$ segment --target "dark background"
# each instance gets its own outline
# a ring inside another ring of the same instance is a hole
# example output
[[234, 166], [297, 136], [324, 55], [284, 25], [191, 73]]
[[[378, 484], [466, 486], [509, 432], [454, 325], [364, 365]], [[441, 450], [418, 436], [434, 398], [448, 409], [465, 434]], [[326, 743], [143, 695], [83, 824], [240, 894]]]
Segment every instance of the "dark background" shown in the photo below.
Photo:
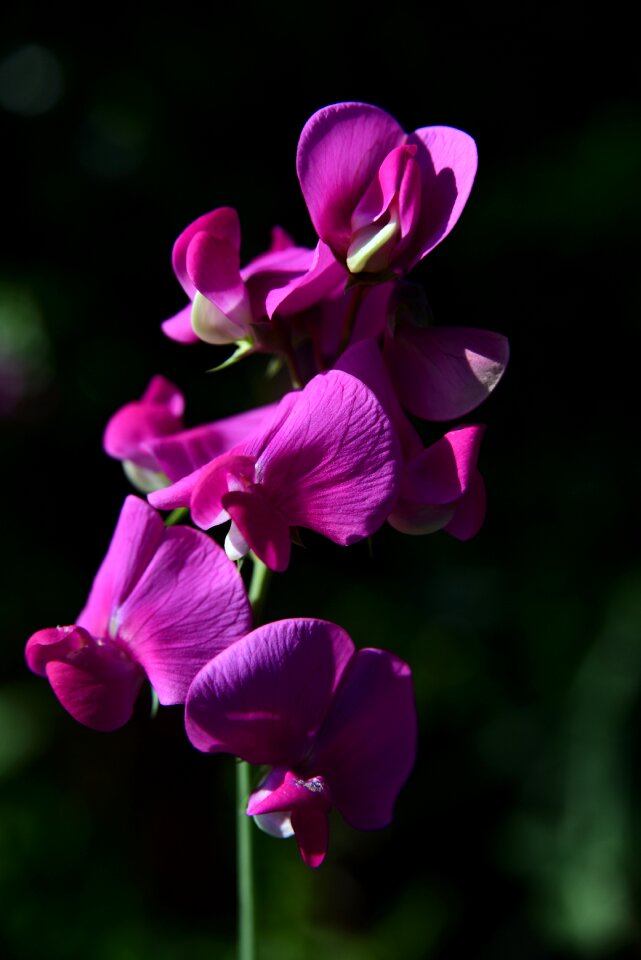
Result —
[[487, 523], [476, 539], [463, 545], [442, 534], [412, 539], [385, 528], [375, 539], [373, 558], [362, 544], [345, 551], [312, 535], [271, 589], [266, 617], [319, 616], [341, 623], [358, 644], [394, 648], [414, 667], [421, 732], [419, 757], [390, 829], [358, 834], [333, 817], [330, 856], [317, 873], [303, 867], [294, 844], [256, 835], [261, 958], [287, 960], [314, 954], [345, 960], [496, 958], [625, 959], [640, 956], [640, 836], [641, 586], [637, 402], [640, 338], [638, 275], [641, 139], [635, 32], [612, 5], [593, 14], [580, 4], [514, 11], [424, 6], [418, 15], [395, 3], [384, 14], [365, 7], [242, 6], [235, 14], [179, 9], [171, 16], [95, 9], [91, 24], [21, 6], [4, 20], [0, 43], [0, 129], [3, 173], [0, 278], [0, 420], [3, 471], [3, 625], [0, 658], [0, 949], [4, 957], [127, 960], [232, 957], [235, 901], [232, 760], [200, 756], [184, 738], [180, 708], [164, 709], [152, 723], [144, 697], [131, 724], [110, 736], [83, 729], [63, 712], [45, 682], [28, 674], [23, 661], [24, 643], [37, 628], [72, 622], [82, 606], [128, 489], [120, 467], [101, 452], [101, 437], [107, 418], [160, 371], [185, 390], [190, 425], [247, 408], [271, 397], [260, 356], [216, 376], [204, 373], [226, 353], [206, 346], [182, 347], [163, 338], [158, 323], [185, 303], [169, 261], [174, 238], [196, 216], [223, 204], [237, 207], [242, 222], [244, 262], [264, 249], [274, 222], [311, 247], [315, 241], [295, 175], [295, 148], [303, 123], [318, 107], [348, 98], [372, 102], [392, 113], [407, 130], [438, 123], [460, 127], [476, 137], [480, 158], [478, 178], [460, 223], [413, 274], [425, 285], [438, 323], [486, 327], [510, 336], [511, 366], [494, 396], [472, 417], [488, 424], [480, 465], [490, 491]]

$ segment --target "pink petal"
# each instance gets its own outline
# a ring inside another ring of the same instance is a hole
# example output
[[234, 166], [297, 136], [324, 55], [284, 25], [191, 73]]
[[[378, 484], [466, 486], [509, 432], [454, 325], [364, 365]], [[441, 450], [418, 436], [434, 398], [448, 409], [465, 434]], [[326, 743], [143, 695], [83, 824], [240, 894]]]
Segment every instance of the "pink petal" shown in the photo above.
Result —
[[112, 619], [118, 637], [144, 669], [162, 704], [183, 703], [189, 684], [204, 664], [246, 633], [251, 625], [251, 613], [243, 583], [235, 566], [216, 543], [200, 532], [184, 526], [166, 529], [164, 538], [139, 581]]
[[291, 395], [286, 408], [282, 402], [283, 415], [275, 420], [265, 438], [256, 438], [244, 449], [247, 455], [256, 455], [256, 481], [262, 484], [273, 506], [289, 525], [306, 527], [323, 534], [339, 544], [347, 545], [370, 535], [382, 525], [398, 492], [400, 468], [400, 448], [394, 429], [374, 394], [356, 378], [336, 370], [315, 377], [301, 393]]
[[235, 491], [225, 494], [222, 499], [222, 505], [240, 531], [245, 541], [261, 561], [273, 571], [283, 572], [288, 566], [291, 552], [291, 544], [289, 526], [277, 513], [259, 486], [255, 486], [251, 491]]
[[273, 835], [286, 836], [285, 824], [289, 820], [305, 864], [313, 868], [320, 866], [327, 852], [329, 832], [327, 815], [331, 807], [329, 788], [322, 777], [307, 779], [299, 777], [292, 771], [275, 768], [250, 799], [246, 813], [257, 818], [258, 825]]
[[395, 801], [413, 766], [416, 752], [417, 722], [410, 668], [399, 658], [388, 652], [374, 649], [362, 649], [354, 657], [318, 738], [308, 765], [326, 778], [331, 787], [333, 802], [350, 825], [359, 829], [378, 829], [388, 824], [392, 818]]
[[176, 418], [182, 418], [185, 408], [185, 401], [184, 396], [177, 386], [161, 375], [153, 376], [143, 394], [141, 402], [148, 404], [159, 405], [163, 407]]
[[503, 375], [509, 356], [509, 347], [506, 338], [501, 335], [480, 329], [436, 327], [423, 328], [406, 323], [396, 325], [395, 335], [385, 340], [385, 356], [389, 371], [401, 403], [413, 414], [424, 419], [439, 421], [454, 419], [464, 415], [479, 405], [495, 387]]
[[450, 127], [436, 126], [418, 129], [408, 137], [408, 144], [416, 144], [420, 147], [415, 159], [421, 168], [422, 180], [422, 193], [421, 216], [411, 245], [414, 255], [408, 267], [412, 266], [438, 244], [450, 231], [457, 221], [469, 196], [477, 169], [477, 153], [475, 141], [463, 131]]
[[407, 467], [402, 488], [402, 496], [418, 504], [448, 504], [459, 499], [468, 488], [472, 478], [475, 474], [480, 444], [485, 428], [481, 425], [457, 427], [415, 457]]
[[309, 269], [315, 252], [309, 248], [296, 246], [292, 242], [286, 246], [273, 248], [250, 261], [241, 271], [241, 276], [245, 283], [261, 274], [266, 274], [276, 278], [283, 275], [287, 278], [304, 273]]
[[330, 105], [318, 111], [305, 124], [299, 141], [297, 155], [297, 170], [303, 194], [314, 226], [320, 238], [330, 245], [340, 257], [345, 257], [352, 235], [351, 216], [390, 151], [405, 141], [405, 134], [394, 118], [379, 108], [363, 103], [346, 102]]
[[144, 679], [144, 673], [127, 655], [120, 646], [112, 641], [97, 640], [81, 627], [69, 626], [39, 631], [29, 639], [26, 651], [27, 661], [31, 669], [47, 676], [56, 695], [63, 707], [79, 722], [97, 731], [112, 731], [125, 724], [132, 715], [134, 704]]
[[332, 802], [329, 788], [323, 777], [304, 778], [290, 770], [275, 768], [254, 794], [250, 797], [246, 813], [251, 816], [258, 816], [275, 812], [291, 812], [295, 810], [314, 810], [329, 812]]
[[196, 289], [187, 269], [187, 255], [190, 244], [196, 234], [203, 232], [228, 243], [239, 252], [241, 238], [238, 214], [233, 208], [221, 207], [198, 218], [185, 229], [175, 242], [172, 254], [173, 270], [187, 294], [192, 300]]
[[201, 751], [231, 753], [251, 763], [295, 767], [307, 754], [329, 709], [346, 667], [355, 652], [352, 641], [340, 627], [324, 621], [299, 619], [281, 621], [258, 628], [215, 658], [196, 677], [188, 693], [186, 708], [186, 728], [190, 741]]
[[283, 228], [279, 226], [276, 226], [272, 228], [271, 234], [270, 251], [281, 251], [291, 247], [295, 246], [294, 240], [288, 232]]
[[[423, 450], [423, 444], [418, 434], [402, 411], [378, 346], [373, 340], [364, 340], [353, 345], [340, 357], [335, 367], [355, 376], [373, 391], [395, 428], [400, 441], [404, 459], [409, 460]], [[381, 288], [375, 286], [374, 291]]]
[[204, 232], [199, 232], [192, 239], [187, 250], [186, 261], [187, 271], [195, 286], [196, 290], [215, 305], [237, 330], [234, 339], [239, 339], [247, 333], [248, 327], [252, 320], [248, 293], [240, 274], [238, 249], [230, 242], [219, 239]]
[[308, 867], [316, 868], [321, 865], [327, 853], [329, 837], [329, 827], [327, 814], [319, 811], [293, 810], [291, 821], [297, 843], [303, 860]]
[[485, 518], [486, 508], [486, 494], [484, 482], [480, 474], [475, 471], [466, 491], [457, 503], [455, 511], [451, 520], [444, 528], [446, 532], [460, 540], [467, 540], [476, 535], [480, 529]]
[[150, 470], [158, 470], [157, 461], [144, 445], [148, 440], [182, 430], [182, 415], [184, 411], [184, 399], [182, 393], [171, 382], [158, 375], [152, 379], [140, 401], [134, 401], [124, 406], [111, 417], [106, 427], [103, 439], [103, 446], [108, 455], [120, 460], [130, 460], [138, 465]]
[[276, 311], [286, 316], [302, 312], [328, 298], [336, 295], [344, 290], [346, 279], [345, 271], [335, 258], [330, 248], [320, 240], [307, 270], [304, 274], [298, 276], [268, 293], [265, 304], [267, 315], [271, 318]]
[[106, 637], [110, 635], [110, 623], [113, 610], [124, 603], [150, 563], [165, 534], [165, 528], [161, 518], [145, 501], [129, 495], [125, 500], [107, 553], [95, 577], [86, 605], [77, 619], [77, 623], [95, 637]]
[[192, 344], [200, 342], [200, 338], [194, 333], [191, 321], [192, 305], [191, 302], [174, 316], [166, 320], [161, 324], [161, 328], [164, 334], [174, 341], [186, 344]]
[[272, 250], [257, 257], [241, 270], [241, 275], [247, 286], [250, 299], [252, 315], [256, 321], [268, 315], [267, 299], [273, 291], [288, 286], [290, 282], [306, 274], [312, 265], [314, 254], [312, 249], [290, 246], [282, 250]]
[[251, 410], [163, 438], [152, 441], [148, 446], [156, 461], [167, 476], [174, 481], [186, 476], [234, 447], [258, 431], [275, 412], [277, 404], [270, 404], [265, 406]]
[[390, 152], [381, 165], [378, 174], [359, 203], [352, 217], [352, 228], [356, 231], [377, 221], [390, 207], [393, 201], [397, 200], [399, 221], [399, 233], [397, 241], [411, 234], [419, 218], [421, 206], [421, 179], [420, 170], [414, 158], [417, 150], [416, 145], [403, 144]]
[[171, 486], [151, 491], [147, 498], [150, 504], [158, 510], [172, 510], [180, 508], [190, 507], [193, 491], [206, 470], [204, 465], [174, 482]]
[[224, 511], [223, 498], [230, 489], [245, 488], [253, 483], [255, 461], [253, 457], [230, 452], [219, 457], [200, 471], [190, 499], [190, 506], [194, 523], [202, 529], [208, 529], [220, 521], [220, 514]]

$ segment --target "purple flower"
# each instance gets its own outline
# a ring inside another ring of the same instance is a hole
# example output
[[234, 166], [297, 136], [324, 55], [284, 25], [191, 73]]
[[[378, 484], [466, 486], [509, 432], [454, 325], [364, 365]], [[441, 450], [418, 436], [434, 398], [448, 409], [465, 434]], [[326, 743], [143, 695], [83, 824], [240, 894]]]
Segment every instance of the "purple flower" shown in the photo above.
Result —
[[403, 456], [403, 468], [399, 496], [388, 517], [388, 522], [401, 532], [412, 534], [426, 534], [442, 529], [459, 539], [466, 540], [475, 535], [482, 525], [486, 510], [485, 486], [477, 467], [478, 452], [484, 429], [484, 425], [465, 425], [451, 430], [436, 442], [424, 449], [421, 439], [402, 411], [379, 350], [371, 340], [352, 345], [339, 360], [338, 367], [355, 376], [373, 390], [397, 431]]
[[[266, 319], [265, 301], [268, 293], [307, 271], [313, 258], [313, 251], [296, 245], [282, 229], [274, 228], [270, 250], [240, 269], [240, 222], [234, 208], [222, 207], [200, 217], [184, 230], [174, 245], [172, 257], [174, 271], [191, 303], [162, 325], [164, 333], [172, 339], [185, 343], [193, 343], [200, 339], [212, 344], [224, 344], [261, 339], [261, 333], [256, 326]], [[269, 336], [269, 329], [262, 334]]]
[[433, 326], [427, 322], [424, 295], [416, 285], [403, 281], [396, 284], [389, 301], [389, 315], [384, 344], [385, 361], [401, 404], [411, 413], [423, 419], [435, 421], [451, 420], [465, 415], [484, 401], [501, 379], [509, 360], [509, 343], [503, 335], [477, 328]]
[[154, 376], [140, 400], [128, 403], [116, 412], [108, 422], [103, 439], [103, 446], [107, 454], [123, 462], [125, 473], [136, 487], [146, 493], [159, 489], [178, 480], [227, 451], [256, 432], [276, 408], [271, 404], [187, 430], [183, 429], [184, 398], [176, 386], [161, 376]]
[[399, 499], [388, 519], [389, 524], [401, 532], [411, 534], [427, 534], [441, 529], [460, 540], [467, 540], [476, 534], [482, 526], [486, 511], [486, 498], [484, 482], [476, 466], [480, 444], [485, 429], [483, 425], [464, 425], [449, 431], [442, 438], [418, 453], [406, 463]]
[[356, 378], [338, 370], [315, 376], [303, 390], [286, 395], [262, 431], [170, 487], [150, 494], [149, 502], [161, 509], [189, 506], [195, 523], [204, 530], [231, 518], [232, 524], [225, 548], [233, 559], [243, 555], [250, 548], [272, 570], [283, 571], [290, 561], [290, 527], [307, 527], [345, 546], [372, 534], [383, 524], [397, 496], [400, 473], [400, 448], [390, 421], [373, 393]]
[[103, 448], [108, 455], [122, 462], [127, 476], [138, 489], [148, 492], [166, 484], [167, 478], [163, 477], [157, 460], [151, 452], [148, 445], [150, 440], [173, 434], [183, 430], [184, 396], [174, 384], [157, 374], [150, 381], [140, 400], [130, 402], [118, 410], [108, 421], [103, 438]]
[[336, 624], [311, 618], [279, 621], [259, 628], [207, 664], [192, 682], [186, 702], [186, 730], [191, 741], [201, 752], [228, 752], [252, 764], [274, 767], [250, 798], [247, 813], [256, 817], [259, 825], [277, 837], [295, 835], [304, 861], [313, 868], [321, 864], [328, 846], [328, 811], [334, 805], [351, 826], [365, 830], [382, 828], [391, 822], [395, 801], [412, 768], [416, 746], [416, 718], [410, 668], [394, 654], [372, 648], [356, 651], [348, 634]]
[[353, 274], [408, 271], [447, 235], [458, 219], [469, 195], [477, 168], [476, 144], [468, 134], [450, 127], [424, 127], [407, 135], [394, 118], [384, 111], [370, 104], [346, 102], [330, 105], [318, 111], [306, 123], [298, 144], [297, 169], [303, 194], [317, 234], [331, 249], [338, 260]]
[[75, 625], [45, 629], [33, 634], [26, 646], [26, 659], [31, 671], [48, 678], [61, 704], [78, 721], [96, 730], [112, 731], [128, 721], [143, 680], [147, 677], [162, 704], [184, 703], [191, 680], [207, 661], [246, 633], [251, 624], [251, 614], [245, 590], [235, 566], [208, 536], [187, 527], [166, 528], [158, 514], [146, 502], [131, 496], [126, 498], [109, 550], [97, 574], [87, 602]]

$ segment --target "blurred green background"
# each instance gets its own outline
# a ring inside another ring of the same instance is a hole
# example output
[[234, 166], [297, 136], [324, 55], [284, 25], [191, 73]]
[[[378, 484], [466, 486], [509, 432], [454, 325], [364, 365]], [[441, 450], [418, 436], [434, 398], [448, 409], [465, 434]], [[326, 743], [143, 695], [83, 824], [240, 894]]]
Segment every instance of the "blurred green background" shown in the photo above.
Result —
[[477, 539], [463, 545], [445, 535], [411, 539], [386, 528], [373, 543], [344, 550], [309, 535], [287, 574], [274, 579], [266, 616], [321, 616], [341, 623], [358, 644], [392, 648], [410, 661], [415, 674], [421, 736], [418, 760], [389, 830], [357, 834], [334, 817], [329, 858], [317, 873], [303, 867], [294, 843], [256, 835], [262, 960], [331, 955], [335, 960], [626, 959], [641, 955], [640, 780], [641, 581], [637, 394], [640, 335], [638, 278], [641, 136], [634, 30], [614, 9], [591, 13], [580, 4], [498, 11], [425, 5], [419, 15], [396, 3], [382, 16], [364, 8], [245, 5], [224, 15], [218, 7], [167, 14], [98, 9], [66, 28], [59, 12], [24, 3], [4, 15], [0, 44], [0, 123], [3, 173], [0, 278], [0, 417], [3, 493], [2, 643], [0, 647], [0, 954], [10, 960], [159, 960], [233, 957], [235, 895], [232, 761], [200, 755], [185, 741], [180, 708], [164, 709], [152, 723], [144, 697], [131, 724], [112, 735], [95, 734], [73, 722], [23, 662], [23, 645], [35, 629], [75, 620], [129, 489], [119, 466], [101, 453], [105, 420], [160, 371], [185, 390], [190, 425], [231, 413], [271, 398], [261, 357], [215, 376], [203, 372], [226, 355], [212, 347], [181, 347], [163, 338], [158, 324], [185, 302], [169, 264], [173, 239], [196, 215], [229, 204], [241, 213], [244, 261], [262, 251], [276, 222], [308, 246], [315, 241], [295, 177], [295, 143], [309, 114], [333, 100], [361, 99], [388, 109], [407, 130], [435, 123], [462, 127], [477, 139], [480, 157], [478, 180], [460, 224], [413, 274], [426, 288], [438, 323], [487, 327], [510, 336], [511, 366], [496, 394], [471, 418], [489, 424], [480, 461], [490, 494], [487, 523]]

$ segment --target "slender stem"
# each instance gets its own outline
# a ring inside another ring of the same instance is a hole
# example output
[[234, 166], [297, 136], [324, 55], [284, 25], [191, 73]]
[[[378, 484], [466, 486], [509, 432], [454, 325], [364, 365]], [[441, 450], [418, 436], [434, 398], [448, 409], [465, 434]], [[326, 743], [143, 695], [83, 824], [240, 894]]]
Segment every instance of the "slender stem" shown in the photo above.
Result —
[[251, 579], [248, 594], [254, 615], [254, 627], [259, 626], [265, 601], [271, 578], [271, 570], [251, 552], [253, 566]]
[[252, 859], [252, 823], [246, 812], [250, 788], [250, 768], [247, 762], [236, 760], [237, 816], [237, 885], [238, 907], [238, 960], [255, 960], [256, 956], [254, 899]]
[[[238, 907], [238, 960], [256, 960], [255, 915], [253, 880], [252, 841], [252, 823], [246, 812], [251, 788], [249, 764], [241, 760], [236, 761], [237, 841], [237, 885]], [[253, 565], [252, 576], [248, 593], [254, 614], [254, 626], [258, 626], [264, 605], [271, 575], [269, 568], [252, 553], [251, 557]]]
[[189, 513], [189, 508], [185, 507], [180, 507], [173, 510], [165, 519], [165, 526], [169, 527], [176, 524], [186, 517]]

